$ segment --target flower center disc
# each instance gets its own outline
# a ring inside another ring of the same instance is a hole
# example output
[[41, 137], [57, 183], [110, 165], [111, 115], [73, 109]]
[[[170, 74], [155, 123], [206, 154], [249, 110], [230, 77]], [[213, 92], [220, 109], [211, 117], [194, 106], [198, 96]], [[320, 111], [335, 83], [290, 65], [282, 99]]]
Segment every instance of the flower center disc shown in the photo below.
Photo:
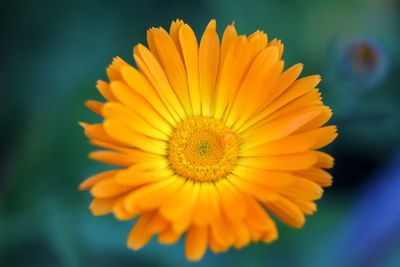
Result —
[[214, 181], [226, 177], [231, 171], [235, 165], [238, 154], [238, 139], [236, 134], [221, 122], [215, 119], [207, 117], [192, 117], [181, 122], [176, 128], [170, 139], [168, 157], [171, 167], [175, 172], [183, 177], [196, 181]]

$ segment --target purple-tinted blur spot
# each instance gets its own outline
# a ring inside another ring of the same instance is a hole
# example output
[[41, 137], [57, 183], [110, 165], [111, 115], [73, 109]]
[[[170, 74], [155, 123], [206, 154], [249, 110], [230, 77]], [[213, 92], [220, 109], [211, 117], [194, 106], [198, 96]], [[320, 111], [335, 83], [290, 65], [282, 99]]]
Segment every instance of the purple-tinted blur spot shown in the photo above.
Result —
[[388, 59], [384, 47], [378, 40], [371, 38], [360, 38], [345, 42], [339, 53], [339, 60], [337, 66], [339, 72], [345, 79], [368, 86], [373, 86], [382, 81], [386, 76], [388, 68]]
[[343, 242], [339, 242], [338, 256], [343, 262], [344, 266], [377, 266], [391, 253], [400, 248], [400, 155], [390, 161], [386, 167], [382, 169], [362, 191], [356, 200], [344, 225], [341, 233]]

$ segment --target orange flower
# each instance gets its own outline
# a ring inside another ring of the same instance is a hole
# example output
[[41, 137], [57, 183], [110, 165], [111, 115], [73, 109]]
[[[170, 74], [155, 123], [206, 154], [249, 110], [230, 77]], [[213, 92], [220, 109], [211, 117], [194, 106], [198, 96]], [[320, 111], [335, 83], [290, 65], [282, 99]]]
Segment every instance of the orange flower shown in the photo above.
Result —
[[89, 190], [94, 199], [90, 206], [94, 215], [114, 214], [118, 220], [132, 220], [138, 218], [128, 238], [128, 246], [134, 250], [141, 249], [155, 234], [161, 244], [174, 244], [186, 233], [185, 249], [188, 260], [200, 260], [208, 247], [215, 253], [227, 251], [231, 247], [239, 248], [258, 241], [269, 243], [277, 238], [278, 232], [270, 214], [292, 227], [299, 228], [303, 226], [305, 217], [317, 211], [315, 201], [323, 195], [322, 187], [331, 185], [331, 177], [324, 169], [333, 167], [333, 158], [327, 154], [316, 150], [332, 142], [337, 136], [335, 125], [322, 127], [331, 117], [331, 110], [322, 103], [320, 93], [315, 87], [320, 82], [320, 76], [315, 75], [297, 79], [302, 70], [302, 64], [297, 64], [284, 71], [283, 45], [277, 38], [269, 42], [266, 33], [257, 31], [249, 36], [238, 36], [233, 24], [226, 28], [221, 41], [217, 35], [215, 19], [209, 23], [199, 43], [192, 29], [180, 19], [171, 23], [170, 33], [161, 28], [152, 28], [147, 33], [148, 48], [140, 44], [135, 47], [133, 54], [137, 68], [116, 57], [106, 71], [110, 82], [99, 81], [97, 86], [107, 103], [89, 100], [85, 104], [104, 119], [102, 123], [82, 125], [91, 143], [106, 149], [90, 153], [90, 158], [105, 163], [120, 166], [120, 168], [94, 175], [80, 185], [80, 190]]

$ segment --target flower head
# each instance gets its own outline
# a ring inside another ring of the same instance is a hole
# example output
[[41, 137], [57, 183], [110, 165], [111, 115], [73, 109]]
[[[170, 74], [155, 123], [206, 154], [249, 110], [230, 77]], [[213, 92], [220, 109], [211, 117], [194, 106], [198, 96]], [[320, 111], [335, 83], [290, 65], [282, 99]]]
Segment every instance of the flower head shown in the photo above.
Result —
[[323, 126], [331, 116], [331, 110], [322, 103], [320, 93], [315, 87], [321, 78], [317, 75], [297, 79], [303, 69], [300, 63], [285, 70], [282, 58], [283, 44], [278, 40], [269, 41], [265, 33], [258, 31], [247, 37], [237, 35], [234, 25], [228, 25], [221, 39], [217, 36], [215, 19], [209, 23], [199, 43], [192, 29], [180, 19], [171, 23], [170, 33], [161, 28], [152, 28], [147, 33], [148, 48], [140, 44], [135, 47], [133, 54], [137, 68], [116, 57], [107, 70], [109, 82], [99, 81], [97, 86], [106, 103], [89, 100], [87, 106], [105, 119], [99, 124], [82, 124], [91, 143], [105, 149], [89, 154], [92, 159], [121, 167], [89, 177], [79, 187], [83, 190], [89, 190], [94, 199], [90, 206], [94, 215], [113, 214], [119, 220], [137, 219], [128, 237], [128, 246], [134, 250], [141, 249], [155, 234], [161, 244], [174, 244], [185, 234], [185, 248], [187, 259], [201, 260], [208, 247], [215, 253], [227, 251], [231, 247], [239, 248], [258, 241], [269, 243], [277, 238], [278, 234], [272, 215], [288, 225], [297, 228], [303, 227], [305, 216], [317, 211], [314, 201], [322, 197], [322, 187], [331, 185], [331, 177], [324, 169], [333, 167], [333, 158], [327, 154], [316, 150], [332, 142], [337, 135], [335, 126]]

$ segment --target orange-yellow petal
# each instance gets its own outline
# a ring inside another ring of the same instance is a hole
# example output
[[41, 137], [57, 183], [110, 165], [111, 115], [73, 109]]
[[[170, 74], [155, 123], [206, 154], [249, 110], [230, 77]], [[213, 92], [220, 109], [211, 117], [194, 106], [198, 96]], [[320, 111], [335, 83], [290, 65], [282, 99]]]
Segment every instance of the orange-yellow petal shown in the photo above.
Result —
[[207, 227], [203, 226], [192, 226], [188, 229], [185, 242], [185, 249], [186, 257], [191, 261], [198, 261], [203, 257], [205, 253], [207, 248], [208, 232]]
[[185, 110], [183, 105], [177, 97], [175, 92], [171, 86], [165, 73], [163, 69], [160, 64], [155, 57], [147, 48], [142, 45], [137, 45], [134, 49], [134, 55], [135, 61], [139, 67], [143, 74], [144, 74], [168, 107], [170, 112], [177, 115], [176, 119], [183, 119], [187, 117]]
[[219, 212], [220, 212], [219, 201], [217, 193], [215, 187], [212, 183], [201, 183], [199, 186], [199, 194], [195, 205], [193, 209], [193, 214], [192, 216], [193, 224], [200, 226], [206, 225], [212, 222]]
[[160, 233], [159, 232], [158, 238], [158, 242], [162, 244], [169, 244], [167, 245], [175, 244], [180, 238], [182, 234], [183, 233], [175, 231], [173, 227], [170, 224], [170, 226]]
[[142, 198], [156, 194], [157, 194], [171, 184], [176, 182], [178, 178], [174, 177], [169, 177], [157, 182], [152, 183], [148, 184], [136, 189], [132, 192], [128, 193], [124, 201], [124, 204], [127, 211], [132, 211], [132, 212], [136, 211], [139, 207], [138, 203]]
[[96, 86], [101, 95], [108, 101], [116, 101], [116, 99], [114, 95], [112, 93], [108, 83], [104, 81], [98, 80]]
[[180, 46], [182, 50], [184, 64], [186, 69], [190, 103], [193, 111], [193, 115], [201, 115], [201, 103], [199, 83], [199, 49], [196, 37], [192, 29], [186, 24], [181, 26], [179, 32], [179, 36]]
[[111, 170], [113, 171], [108, 171], [97, 174], [90, 177], [85, 180], [79, 185], [79, 189], [82, 190], [88, 190], [90, 189], [99, 182], [103, 180], [110, 179], [114, 177], [118, 172], [118, 170]]
[[186, 24], [181, 19], [177, 19], [171, 23], [169, 33], [174, 43], [182, 57], [182, 49], [181, 44], [179, 40], [179, 36], [181, 27]]
[[297, 206], [290, 202], [290, 201], [283, 197], [276, 197], [273, 201], [267, 202], [266, 201], [265, 205], [268, 209], [270, 211], [279, 219], [284, 223], [292, 227], [297, 228], [301, 228], [304, 224], [305, 220], [304, 215]]
[[92, 111], [99, 115], [102, 115], [102, 113], [101, 111], [104, 104], [98, 101], [93, 100], [89, 100], [85, 102], [85, 106], [88, 108]]
[[157, 127], [155, 122], [151, 124], [149, 123], [142, 117], [137, 113], [125, 106], [118, 103], [110, 102], [105, 104], [102, 110], [103, 115], [107, 119], [117, 120], [127, 125], [138, 133], [151, 138], [158, 139], [166, 141], [169, 139], [168, 134], [164, 133], [165, 132], [159, 130], [162, 126], [163, 121], [158, 121], [159, 127]]
[[282, 171], [303, 170], [312, 167], [317, 161], [317, 156], [310, 152], [305, 152], [303, 153], [293, 154], [273, 156], [266, 157], [242, 158], [238, 159], [238, 165], [252, 168], [262, 170], [278, 171]]
[[[124, 81], [136, 94], [140, 96], [151, 104], [154, 109], [167, 121], [172, 125], [175, 126], [178, 119], [179, 118], [175, 111], [164, 96], [159, 94], [159, 93], [146, 78], [144, 75], [135, 68], [131, 66], [125, 66], [121, 68], [121, 73]], [[130, 103], [130, 105], [135, 104], [130, 101], [135, 100], [127, 96], [122, 96], [127, 99], [125, 101]]]
[[103, 198], [107, 198], [115, 196], [122, 194], [131, 190], [133, 188], [130, 186], [122, 185], [118, 183], [113, 179], [109, 179], [103, 180], [97, 183], [94, 186], [91, 190], [91, 194], [95, 197]]
[[202, 37], [199, 48], [199, 85], [201, 101], [202, 113], [205, 116], [211, 116], [211, 108], [212, 100], [214, 95], [217, 78], [219, 63], [220, 50], [219, 43], [219, 38], [216, 32], [216, 23], [213, 19], [208, 25]]
[[137, 132], [134, 128], [127, 124], [118, 120], [113, 119], [109, 119], [104, 121], [104, 127], [107, 134], [118, 141], [125, 142], [132, 146], [143, 150], [147, 152], [156, 154], [161, 155], [165, 155], [167, 151], [167, 145], [165, 142], [148, 137], [145, 136]]
[[306, 170], [302, 170], [294, 172], [293, 173], [294, 175], [308, 179], [324, 187], [332, 185], [332, 175], [331, 175], [327, 172], [326, 171], [319, 168], [314, 167]]
[[335, 126], [328, 126], [326, 127], [320, 128], [299, 134], [295, 135], [291, 135], [285, 138], [280, 139], [253, 147], [247, 147], [241, 150], [240, 156], [247, 157], [256, 157], [276, 155], [290, 154], [304, 152], [304, 151], [318, 149], [325, 146], [333, 141], [337, 136], [337, 130]]
[[173, 41], [170, 35], [162, 28], [153, 28], [148, 31], [148, 34], [154, 45], [149, 47], [155, 57], [157, 58], [159, 63], [164, 71], [167, 79], [172, 88], [183, 107], [185, 111], [188, 115], [192, 115], [192, 110], [189, 93], [188, 86], [187, 76], [183, 62], [178, 50]]
[[[187, 229], [190, 223], [193, 209], [196, 204], [198, 197], [200, 189], [199, 184], [194, 183], [188, 180], [180, 189], [179, 191], [163, 204], [160, 210], [161, 214], [171, 221], [176, 232], [182, 232]], [[182, 201], [183, 198], [186, 201]]]
[[93, 215], [98, 216], [106, 215], [107, 214], [111, 213], [115, 204], [118, 200], [118, 197], [112, 197], [110, 198], [94, 198], [90, 205], [90, 211], [91, 209]]
[[116, 81], [111, 83], [111, 89], [113, 93], [119, 101], [131, 109], [133, 113], [135, 113], [139, 116], [140, 120], [145, 120], [150, 126], [158, 128], [163, 134], [170, 135], [172, 131], [172, 127], [168, 122], [166, 118], [159, 114], [143, 97], [138, 94], [126, 84], [120, 81]]
[[153, 234], [151, 232], [147, 231], [147, 229], [154, 215], [154, 212], [147, 212], [149, 213], [144, 213], [138, 220], [133, 227], [128, 237], [127, 243], [128, 247], [134, 250], [138, 250], [147, 244], [150, 240]]

